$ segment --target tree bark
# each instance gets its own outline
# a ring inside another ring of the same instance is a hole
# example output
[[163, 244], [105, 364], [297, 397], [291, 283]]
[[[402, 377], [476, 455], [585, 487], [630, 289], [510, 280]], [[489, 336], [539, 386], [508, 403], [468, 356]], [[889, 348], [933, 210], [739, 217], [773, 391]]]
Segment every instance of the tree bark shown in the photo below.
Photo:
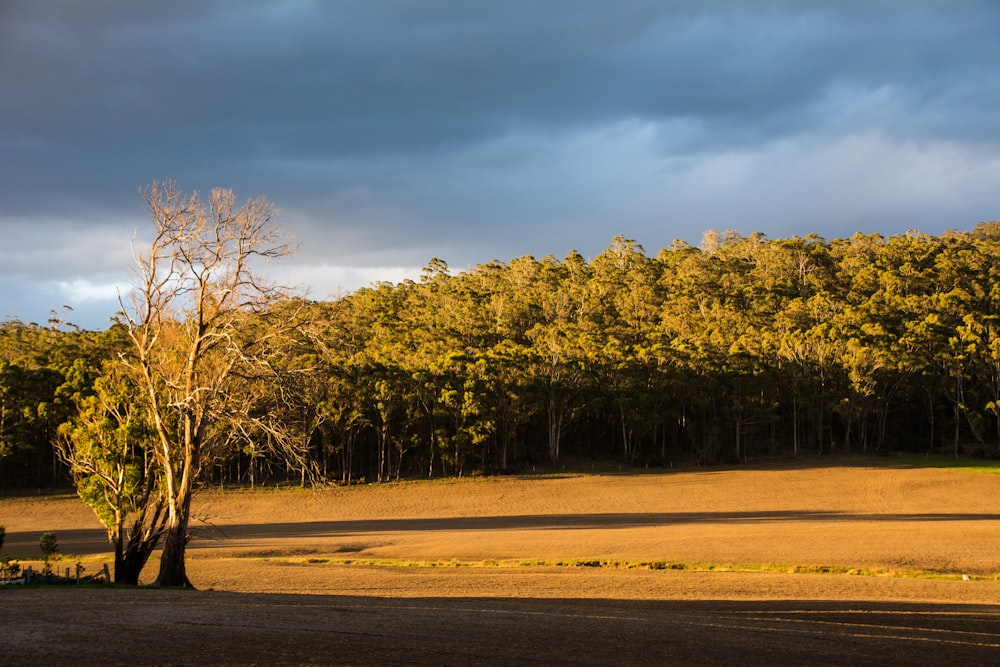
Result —
[[169, 522], [166, 530], [161, 557], [159, 573], [154, 585], [158, 587], [175, 587], [194, 588], [186, 576], [186, 564], [185, 560], [186, 546], [188, 540], [187, 529], [187, 511], [177, 517], [177, 522]]
[[185, 557], [188, 538], [188, 525], [190, 513], [191, 493], [185, 493], [184, 498], [179, 504], [178, 511], [168, 517], [163, 543], [159, 573], [154, 585], [158, 587], [175, 587], [194, 588], [187, 577]]

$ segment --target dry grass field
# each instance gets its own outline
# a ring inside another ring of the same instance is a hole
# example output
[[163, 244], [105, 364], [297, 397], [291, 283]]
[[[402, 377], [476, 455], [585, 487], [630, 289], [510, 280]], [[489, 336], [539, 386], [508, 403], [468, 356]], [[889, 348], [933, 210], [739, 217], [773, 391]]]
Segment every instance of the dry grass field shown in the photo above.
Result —
[[[412, 482], [310, 490], [202, 491], [196, 499], [197, 536], [189, 548], [188, 574], [199, 591], [60, 587], [0, 589], [0, 664], [805, 664], [999, 664], [1000, 651], [1000, 475], [844, 461], [813, 461], [791, 465], [648, 473], [563, 474]], [[37, 555], [40, 532], [55, 530], [65, 557], [59, 568], [80, 561], [92, 572], [108, 557], [104, 535], [90, 511], [72, 496], [0, 499], [0, 523], [7, 526], [6, 555]], [[155, 558], [146, 575], [155, 576]]]

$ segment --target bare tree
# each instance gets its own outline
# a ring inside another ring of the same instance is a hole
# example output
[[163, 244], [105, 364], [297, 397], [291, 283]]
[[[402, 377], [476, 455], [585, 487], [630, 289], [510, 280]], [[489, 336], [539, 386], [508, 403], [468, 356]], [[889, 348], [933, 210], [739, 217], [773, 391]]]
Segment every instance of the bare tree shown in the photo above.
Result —
[[317, 485], [322, 474], [310, 455], [310, 444], [314, 433], [323, 422], [324, 414], [316, 402], [320, 391], [314, 385], [323, 385], [327, 381], [317, 369], [311, 356], [295, 356], [295, 341], [283, 335], [289, 327], [296, 330], [305, 325], [291, 309], [282, 309], [279, 322], [268, 328], [267, 342], [256, 349], [254, 363], [242, 365], [238, 370], [239, 390], [228, 392], [224, 404], [222, 427], [250, 458], [250, 485], [255, 483], [256, 462], [279, 464], [286, 473], [298, 472], [301, 486], [308, 484]]
[[157, 444], [154, 451], [161, 472], [166, 500], [167, 516], [159, 574], [155, 583], [160, 586], [191, 586], [186, 573], [185, 558], [192, 494], [205, 455], [212, 446], [223, 446], [230, 440], [219, 419], [219, 405], [234, 377], [234, 369], [254, 353], [255, 338], [247, 333], [248, 314], [264, 311], [283, 296], [281, 290], [263, 281], [251, 264], [254, 260], [279, 258], [291, 253], [287, 238], [276, 228], [274, 208], [263, 196], [238, 204], [232, 190], [214, 189], [206, 202], [196, 193], [184, 195], [172, 181], [148, 185], [142, 194], [155, 230], [148, 253], [133, 252], [136, 266], [130, 303], [122, 302], [121, 322], [127, 329], [134, 351], [134, 364], [146, 395], [155, 428]]

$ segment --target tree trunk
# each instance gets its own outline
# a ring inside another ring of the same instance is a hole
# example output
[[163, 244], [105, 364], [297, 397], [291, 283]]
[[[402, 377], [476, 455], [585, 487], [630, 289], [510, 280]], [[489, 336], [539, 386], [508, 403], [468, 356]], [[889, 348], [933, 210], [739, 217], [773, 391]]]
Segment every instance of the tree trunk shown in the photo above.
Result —
[[799, 423], [798, 416], [797, 383], [793, 383], [792, 404], [792, 413], [793, 417], [792, 421], [793, 435], [793, 456], [797, 458], [799, 450]]
[[954, 413], [953, 445], [954, 451], [954, 458], [959, 458], [960, 446], [960, 430], [962, 394], [962, 377], [961, 372], [957, 372], [955, 378], [955, 394], [953, 403]]
[[177, 587], [194, 588], [186, 576], [186, 567], [185, 556], [188, 537], [188, 523], [190, 512], [190, 494], [185, 494], [184, 500], [179, 504], [178, 511], [172, 514], [168, 519], [163, 542], [159, 573], [154, 585], [158, 587]]
[[562, 431], [562, 408], [556, 405], [554, 400], [550, 399], [548, 421], [549, 429], [549, 446], [550, 462], [554, 465], [558, 463], [560, 452], [560, 438]]
[[[126, 580], [126, 561], [125, 559], [121, 533], [114, 539], [114, 583], [119, 584], [131, 583]], [[138, 581], [138, 572], [135, 580]]]
[[129, 548], [125, 552], [120, 560], [116, 557], [114, 579], [116, 584], [123, 584], [137, 586], [141, 572], [148, 558], [149, 553], [140, 553], [138, 549]]

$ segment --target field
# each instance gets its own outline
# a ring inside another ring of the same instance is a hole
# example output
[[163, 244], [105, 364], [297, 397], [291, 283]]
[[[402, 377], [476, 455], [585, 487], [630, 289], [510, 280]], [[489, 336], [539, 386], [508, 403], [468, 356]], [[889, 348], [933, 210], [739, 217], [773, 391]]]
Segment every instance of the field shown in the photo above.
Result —
[[[816, 462], [652, 473], [565, 473], [533, 476], [427, 481], [308, 490], [204, 491], [196, 499], [197, 538], [190, 544], [188, 570], [199, 591], [58, 587], [0, 589], [0, 664], [779, 664], [997, 664], [1000, 656], [1000, 474], [887, 465], [885, 461]], [[59, 569], [80, 561], [92, 573], [108, 555], [103, 533], [90, 511], [72, 496], [6, 498], [0, 501], [0, 523], [8, 527], [4, 554], [37, 557], [40, 532], [56, 531], [64, 557]], [[145, 574], [155, 576], [155, 558]]]

